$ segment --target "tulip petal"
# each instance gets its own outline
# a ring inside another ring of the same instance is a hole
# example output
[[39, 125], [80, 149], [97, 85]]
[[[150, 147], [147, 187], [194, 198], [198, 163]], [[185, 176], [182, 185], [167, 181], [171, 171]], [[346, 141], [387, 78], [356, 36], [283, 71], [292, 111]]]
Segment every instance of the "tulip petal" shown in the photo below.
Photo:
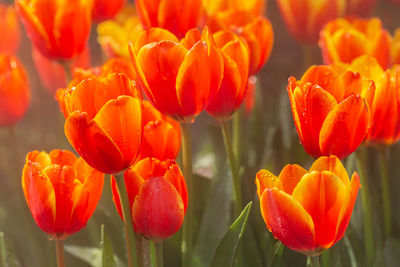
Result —
[[278, 186], [276, 185], [279, 178], [267, 170], [263, 169], [256, 174], [256, 178], [255, 182], [257, 186], [257, 193], [260, 199], [262, 195], [264, 191], [264, 190], [273, 188]]
[[302, 251], [307, 251], [314, 250], [314, 237], [315, 233], [314, 226], [311, 216], [306, 211], [293, 197], [275, 188], [264, 190], [264, 192], [260, 200], [261, 212], [264, 219], [269, 229], [283, 244], [291, 249], [301, 252]]
[[178, 165], [177, 165], [175, 161], [171, 160], [167, 161], [168, 168], [165, 174], [164, 173], [164, 178], [170, 182], [175, 188], [179, 194], [181, 196], [184, 207], [184, 211], [186, 212], [188, 203], [188, 195], [187, 188], [183, 175], [180, 170]]
[[290, 195], [291, 195], [294, 189], [297, 185], [298, 183], [307, 172], [304, 168], [296, 164], [291, 165], [287, 164], [282, 170], [278, 177], [278, 179], [277, 184], [279, 189]]
[[150, 28], [149, 30], [143, 31], [139, 34], [136, 40], [135, 45], [135, 50], [137, 54], [143, 46], [155, 42], [159, 42], [167, 40], [177, 43], [179, 42], [178, 38], [172, 33], [162, 28], [156, 28]]
[[332, 38], [332, 42], [335, 48], [336, 52], [338, 56], [338, 61], [347, 63], [351, 63], [353, 59], [354, 59], [364, 54], [367, 54], [366, 45], [368, 42], [365, 35], [358, 31], [351, 28], [346, 29], [340, 29], [333, 34]]
[[292, 196], [306, 211], [311, 216], [314, 223], [315, 231], [315, 242], [316, 246], [324, 248], [329, 248], [333, 243], [335, 239], [340, 210], [343, 206], [344, 201], [346, 194], [346, 186], [336, 174], [328, 171], [318, 172], [314, 171], [304, 176], [303, 177], [294, 190]]
[[346, 170], [341, 162], [337, 157], [333, 155], [334, 156], [326, 156], [320, 157], [314, 162], [309, 170], [309, 172], [316, 171], [320, 172], [325, 171], [329, 171], [335, 173], [342, 181], [346, 187], [350, 182], [349, 177]]

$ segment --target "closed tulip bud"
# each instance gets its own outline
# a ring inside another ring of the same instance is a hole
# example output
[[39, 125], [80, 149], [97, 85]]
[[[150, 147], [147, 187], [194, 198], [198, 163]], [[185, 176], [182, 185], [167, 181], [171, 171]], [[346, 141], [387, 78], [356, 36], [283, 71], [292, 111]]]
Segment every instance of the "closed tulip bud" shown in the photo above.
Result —
[[390, 56], [391, 38], [388, 32], [382, 28], [380, 19], [376, 18], [367, 19], [363, 19], [355, 17], [349, 17], [347, 18], [342, 18], [331, 21], [322, 29], [320, 36], [319, 44], [325, 64], [331, 64], [341, 62], [346, 63], [350, 63], [356, 58], [362, 55], [369, 55], [375, 57], [384, 69], [388, 67], [390, 63]]
[[93, 213], [102, 194], [104, 179], [104, 174], [92, 168], [81, 158], [77, 158], [72, 152], [64, 150], [53, 150], [48, 154], [45, 152], [34, 151], [27, 154], [22, 176], [22, 186], [27, 203], [33, 217], [40, 228], [55, 239], [64, 239], [68, 236], [77, 232], [86, 225]]
[[213, 38], [206, 27], [201, 35], [197, 29], [190, 30], [183, 39], [179, 42], [176, 36], [169, 32], [160, 28], [151, 28], [150, 30], [142, 32], [137, 39], [135, 45], [131, 52], [137, 83], [145, 92], [149, 100], [159, 111], [176, 119], [182, 122], [193, 122], [196, 116], [203, 111], [218, 91], [222, 80], [223, 72], [223, 58], [220, 51], [215, 45]]
[[115, 0], [109, 1], [111, 0], [94, 0], [93, 10], [92, 13], [92, 17], [94, 21], [99, 22], [104, 20], [113, 18], [121, 9], [125, 4], [127, 0]]
[[104, 173], [118, 173], [129, 167], [135, 160], [138, 154], [142, 137], [142, 117], [141, 96], [134, 82], [129, 79], [125, 74], [119, 73], [115, 73], [104, 76], [90, 76], [79, 83], [62, 91], [57, 92], [58, 101], [66, 119], [65, 126], [65, 134], [70, 143], [79, 154], [93, 167]]
[[375, 86], [373, 81], [364, 82], [360, 74], [349, 71], [346, 71], [340, 74], [330, 66], [312, 66], [306, 72], [299, 82], [293, 77], [289, 78], [289, 83], [287, 89], [289, 94], [295, 125], [300, 139], [306, 152], [315, 157], [326, 155], [335, 155], [340, 158], [344, 158], [356, 150], [359, 145], [363, 142], [369, 131], [370, 125], [371, 115], [369, 111], [374, 96]]
[[34, 1], [30, 0], [16, 0], [16, 6], [29, 37], [34, 44], [42, 54], [52, 59], [67, 60], [75, 57], [82, 52], [86, 45], [89, 36], [91, 24], [92, 0], [74, 0], [66, 1], [38, 0]]
[[[145, 158], [124, 172], [124, 176], [125, 184], [127, 189], [135, 231], [154, 241], [159, 241], [169, 237], [178, 231], [183, 222], [187, 207], [188, 201], [187, 189], [184, 178], [177, 164], [172, 160], [160, 161], [154, 158]], [[123, 219], [119, 196], [114, 176], [112, 178], [112, 184], [113, 200], [120, 215]]]
[[28, 108], [31, 96], [28, 78], [26, 71], [23, 65], [16, 57], [4, 54], [0, 54], [0, 126], [6, 126], [16, 124], [24, 115]]
[[9, 5], [11, 6], [1, 3], [0, 4], [0, 29], [2, 33], [2, 39], [0, 43], [0, 53], [15, 54], [19, 47], [21, 37], [20, 34], [20, 27], [17, 15], [13, 5]]
[[286, 165], [281, 172], [278, 177], [266, 170], [262, 170], [257, 173], [256, 179], [257, 191], [260, 201], [261, 214], [269, 231], [285, 245], [291, 249], [311, 257], [320, 255], [324, 251], [330, 248], [342, 238], [349, 223], [360, 186], [359, 175], [355, 172], [352, 176], [351, 182], [345, 169], [336, 156], [318, 158], [308, 171], [298, 165]]

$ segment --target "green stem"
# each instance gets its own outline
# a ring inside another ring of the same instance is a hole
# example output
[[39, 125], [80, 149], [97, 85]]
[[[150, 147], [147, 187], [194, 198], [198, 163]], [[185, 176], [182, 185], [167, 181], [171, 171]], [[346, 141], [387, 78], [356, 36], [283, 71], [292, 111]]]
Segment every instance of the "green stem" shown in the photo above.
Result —
[[241, 153], [242, 133], [242, 129], [243, 111], [241, 107], [234, 115], [233, 118], [233, 150], [237, 160], [238, 160], [239, 163], [241, 159]]
[[153, 243], [155, 248], [156, 260], [156, 267], [162, 267], [164, 266], [163, 253], [163, 246], [162, 241], [158, 242], [155, 242]]
[[57, 267], [65, 267], [64, 249], [64, 240], [56, 240], [56, 251], [57, 263]]
[[310, 263], [311, 261], [311, 266], [314, 267], [320, 267], [320, 263], [319, 256], [315, 256], [313, 257], [309, 257]]
[[224, 142], [225, 147], [229, 162], [232, 176], [234, 191], [234, 204], [235, 218], [239, 216], [241, 212], [242, 208], [242, 199], [240, 182], [239, 177], [239, 170], [235, 155], [233, 150], [231, 137], [230, 133], [230, 129], [228, 121], [224, 121], [226, 122], [221, 122], [220, 125], [222, 131]]
[[182, 267], [190, 267], [192, 258], [193, 235], [192, 231], [193, 223], [194, 196], [194, 192], [192, 187], [192, 154], [191, 133], [190, 124], [186, 123], [181, 123], [182, 135], [182, 148], [183, 168], [183, 172], [188, 190], [188, 194], [191, 200], [188, 204], [186, 215], [183, 225], [183, 232], [181, 248], [182, 256]]
[[392, 230], [392, 225], [391, 202], [391, 197], [389, 183], [388, 167], [387, 152], [388, 154], [387, 148], [383, 146], [379, 148], [381, 175], [382, 196], [383, 200], [383, 204], [384, 226], [384, 233], [386, 239], [390, 236], [391, 236]]
[[126, 240], [126, 245], [128, 261], [128, 267], [134, 267], [138, 266], [137, 263], [136, 244], [135, 240], [133, 224], [131, 210], [128, 196], [124, 180], [124, 173], [122, 172], [113, 176], [115, 176], [116, 183], [120, 198], [125, 228]]
[[360, 177], [361, 185], [362, 187], [360, 191], [361, 197], [363, 214], [364, 228], [365, 256], [366, 254], [367, 263], [372, 263], [374, 258], [374, 236], [372, 224], [371, 205], [369, 186], [368, 180], [366, 174], [367, 173], [365, 169], [366, 165], [365, 159], [366, 157], [366, 152], [365, 148], [361, 148], [357, 154], [357, 160]]
[[139, 267], [151, 267], [151, 263], [150, 246], [150, 242], [142, 236], [138, 234], [135, 234], [136, 241], [137, 247], [137, 251], [138, 259], [137, 257]]

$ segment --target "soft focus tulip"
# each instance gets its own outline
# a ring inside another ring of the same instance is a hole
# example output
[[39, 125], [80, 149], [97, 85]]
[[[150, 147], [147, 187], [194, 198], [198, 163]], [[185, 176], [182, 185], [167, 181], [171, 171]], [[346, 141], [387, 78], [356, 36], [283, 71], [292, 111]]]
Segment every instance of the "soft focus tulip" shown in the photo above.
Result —
[[392, 63], [395, 64], [400, 64], [400, 28], [396, 30], [392, 40], [391, 53]]
[[384, 71], [375, 58], [368, 56], [361, 56], [353, 61], [351, 65], [347, 67], [348, 70], [360, 73], [364, 79], [374, 81], [376, 89], [375, 90], [373, 101], [370, 106], [372, 124], [366, 141], [372, 143], [381, 143], [389, 145], [398, 141], [400, 137], [400, 66], [396, 65], [391, 68]]
[[337, 19], [328, 23], [321, 32], [320, 36], [319, 45], [321, 47], [323, 59], [325, 64], [331, 64], [340, 62], [349, 63], [356, 58], [362, 55], [369, 55], [375, 57], [384, 69], [388, 67], [390, 63], [390, 35], [386, 30], [382, 29], [381, 22], [378, 18], [364, 19], [352, 17]]
[[20, 28], [16, 12], [13, 6], [0, 3], [0, 30], [2, 34], [2, 39], [0, 43], [0, 53], [15, 54], [19, 47], [21, 37], [20, 34]]
[[248, 117], [252, 111], [254, 107], [255, 101], [255, 97], [257, 80], [256, 76], [250, 76], [247, 83], [246, 96], [245, 94], [244, 105], [245, 113]]
[[312, 43], [317, 43], [320, 31], [326, 23], [338, 17], [342, 16], [345, 10], [345, 4], [346, 0], [321, 0], [317, 1], [313, 0], [277, 0], [280, 12], [285, 23], [290, 32], [295, 39], [301, 42]]
[[349, 223], [360, 186], [359, 177], [356, 171], [352, 176], [351, 182], [344, 167], [336, 156], [321, 157], [315, 161], [308, 172], [299, 165], [286, 165], [281, 172], [278, 177], [266, 170], [259, 171], [256, 177], [257, 191], [260, 201], [261, 214], [269, 231], [285, 245], [291, 249], [312, 257], [317, 256], [334, 245], [342, 238]]
[[306, 72], [300, 81], [296, 81], [295, 77], [290, 77], [287, 89], [289, 94], [295, 125], [300, 139], [306, 152], [314, 157], [318, 157], [324, 155], [335, 155], [340, 158], [344, 158], [356, 150], [366, 137], [370, 127], [370, 114], [369, 110], [372, 102], [375, 87], [372, 81], [364, 83], [360, 74], [349, 71], [346, 71], [339, 75], [334, 69], [328, 66], [312, 66]]
[[346, 0], [346, 14], [349, 15], [353, 15], [368, 16], [371, 12], [374, 7], [375, 7], [377, 0]]
[[132, 54], [133, 65], [137, 76], [136, 80], [138, 84], [145, 92], [149, 100], [159, 111], [176, 119], [182, 122], [193, 122], [195, 117], [204, 110], [211, 100], [217, 93], [221, 83], [223, 74], [223, 58], [220, 51], [216, 47], [212, 36], [205, 27], [201, 36], [197, 29], [190, 30], [180, 43], [177, 38], [173, 34], [166, 30], [159, 28], [151, 28], [150, 30], [142, 32], [137, 39], [134, 50]]
[[[183, 222], [187, 207], [188, 199], [186, 184], [183, 176], [177, 164], [173, 160], [161, 161], [154, 158], [145, 158], [124, 172], [124, 176], [125, 184], [127, 189], [135, 231], [154, 241], [158, 241], [169, 237], [178, 231]], [[122, 219], [123, 217], [119, 197], [114, 176], [112, 178], [112, 185], [113, 200]]]
[[207, 16], [212, 16], [226, 12], [235, 11], [239, 11], [247, 13], [257, 17], [261, 15], [265, 9], [266, 1], [260, 0], [249, 0], [245, 1], [239, 0], [203, 0], [204, 10]]
[[143, 26], [142, 26], [134, 8], [126, 8], [121, 12], [112, 20], [108, 20], [101, 23], [97, 26], [98, 41], [106, 55], [109, 57], [123, 56], [124, 57], [129, 58], [129, 54], [128, 45], [130, 42], [135, 43], [136, 39], [141, 31], [143, 30]]
[[52, 59], [58, 59], [65, 60], [73, 58], [80, 54], [85, 47], [89, 36], [91, 24], [92, 0], [73, 0], [65, 1], [43, 0], [15, 0], [16, 6], [29, 37], [34, 44], [42, 54]]
[[137, 89], [135, 83], [128, 78], [125, 74], [119, 73], [113, 73], [104, 77], [100, 76], [92, 76], [82, 81], [75, 86], [71, 86], [63, 91], [57, 92], [57, 97], [66, 119], [65, 126], [65, 134], [70, 143], [79, 154], [94, 168], [100, 171], [108, 174], [121, 172], [130, 166], [135, 160], [138, 154], [142, 137], [142, 113], [140, 93]]
[[[32, 58], [41, 80], [44, 86], [50, 93], [54, 94], [58, 89], [67, 87], [67, 76], [63, 67], [60, 62], [54, 61], [44, 56], [34, 47], [32, 47]], [[72, 64], [70, 67], [71, 74], [74, 68], [85, 68], [89, 67], [90, 63], [90, 56], [89, 49], [88, 47], [79, 55], [73, 59]]]
[[19, 60], [13, 56], [4, 54], [0, 54], [0, 126], [11, 125], [19, 121], [25, 114], [29, 105], [31, 96], [28, 78], [25, 68]]
[[102, 194], [104, 179], [104, 174], [92, 168], [81, 158], [77, 158], [72, 152], [64, 150], [53, 150], [48, 154], [45, 152], [34, 151], [27, 154], [22, 176], [22, 186], [27, 203], [33, 217], [38, 225], [42, 230], [56, 239], [63, 239], [85, 227], [89, 219], [92, 215]]
[[213, 35], [216, 45], [221, 50], [224, 61], [224, 72], [223, 77], [219, 91], [209, 104], [206, 109], [208, 113], [219, 121], [224, 121], [230, 118], [234, 111], [238, 109], [242, 103], [246, 92], [249, 69], [249, 54], [247, 46], [244, 40], [239, 37], [231, 31], [220, 31]]
[[153, 107], [149, 101], [143, 101], [143, 108], [142, 112], [143, 124], [143, 137], [139, 154], [137, 161], [148, 157], [155, 158], [162, 161], [169, 159], [176, 159], [180, 151], [181, 137], [180, 126], [178, 122], [171, 118], [162, 114]]
[[173, 33], [179, 38], [184, 37], [187, 31], [197, 27], [203, 14], [202, 0], [186, 0], [182, 2], [181, 0], [135, 0], [136, 7], [143, 26], [146, 30], [152, 27], [158, 27], [163, 28]]
[[125, 4], [126, 0], [94, 0], [92, 15], [93, 20], [97, 22], [113, 18], [121, 9]]

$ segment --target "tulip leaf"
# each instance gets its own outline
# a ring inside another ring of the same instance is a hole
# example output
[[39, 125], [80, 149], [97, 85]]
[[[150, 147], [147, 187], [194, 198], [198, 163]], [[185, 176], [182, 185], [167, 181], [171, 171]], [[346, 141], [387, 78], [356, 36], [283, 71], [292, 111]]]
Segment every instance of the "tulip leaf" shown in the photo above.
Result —
[[235, 261], [238, 247], [240, 240], [242, 239], [251, 208], [253, 202], [249, 202], [240, 215], [236, 220], [231, 226], [219, 244], [213, 258], [212, 262], [211, 267], [219, 267], [223, 266], [230, 267], [234, 266]]
[[115, 267], [114, 255], [110, 240], [105, 230], [104, 224], [102, 225], [101, 226], [101, 237], [102, 257], [102, 267]]

